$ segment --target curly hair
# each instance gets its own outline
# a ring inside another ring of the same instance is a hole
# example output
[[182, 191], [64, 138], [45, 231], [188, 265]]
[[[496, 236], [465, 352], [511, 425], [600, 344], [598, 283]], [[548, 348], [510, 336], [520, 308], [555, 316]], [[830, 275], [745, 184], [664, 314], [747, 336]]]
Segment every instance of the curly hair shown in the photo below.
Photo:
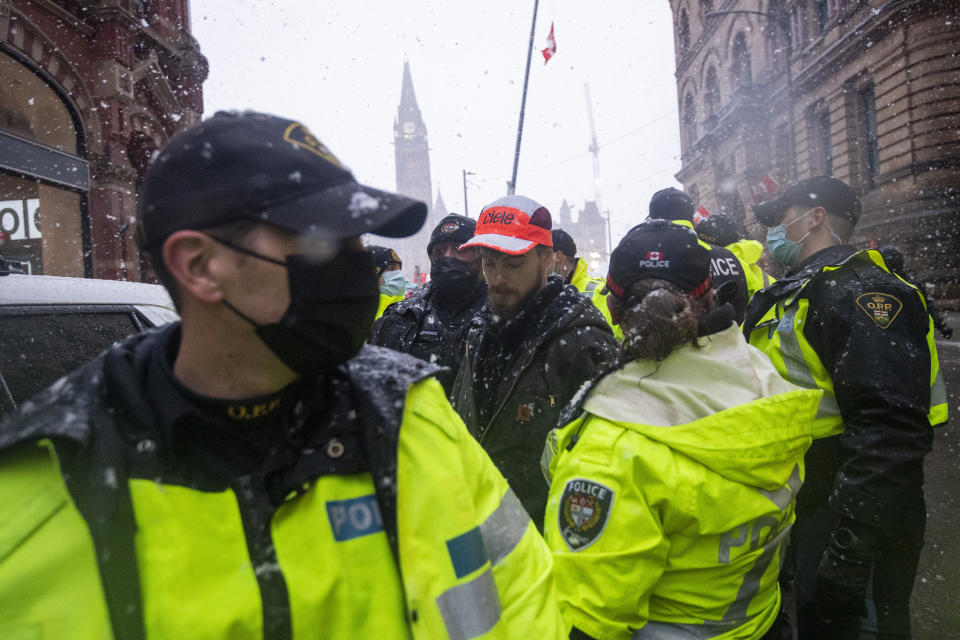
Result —
[[657, 279], [646, 279], [635, 282], [626, 293], [625, 299], [611, 297], [610, 306], [616, 308], [625, 337], [622, 347], [625, 356], [630, 360], [639, 359], [662, 361], [675, 349], [688, 343], [697, 346], [698, 320], [711, 310], [712, 302], [711, 297], [692, 298], [670, 282]]

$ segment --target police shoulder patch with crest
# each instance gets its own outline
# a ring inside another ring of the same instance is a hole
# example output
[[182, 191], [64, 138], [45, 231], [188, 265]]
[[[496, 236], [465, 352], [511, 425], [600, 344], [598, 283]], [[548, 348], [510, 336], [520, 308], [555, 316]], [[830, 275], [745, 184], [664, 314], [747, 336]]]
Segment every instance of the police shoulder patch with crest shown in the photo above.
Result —
[[856, 300], [857, 305], [865, 313], [882, 329], [888, 328], [893, 322], [901, 311], [903, 306], [900, 300], [892, 295], [875, 292], [861, 294]]
[[609, 519], [615, 491], [604, 485], [587, 479], [577, 478], [567, 481], [562, 494], [558, 511], [558, 524], [561, 535], [565, 543], [571, 551], [579, 551], [593, 544], [603, 532]]

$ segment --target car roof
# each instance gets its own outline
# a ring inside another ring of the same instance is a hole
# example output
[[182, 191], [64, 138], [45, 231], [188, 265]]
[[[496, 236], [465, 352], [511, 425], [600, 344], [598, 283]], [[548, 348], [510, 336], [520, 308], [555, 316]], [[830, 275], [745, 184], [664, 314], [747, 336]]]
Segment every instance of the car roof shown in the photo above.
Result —
[[45, 304], [73, 304], [86, 305], [97, 304], [114, 305], [159, 306], [175, 312], [174, 306], [166, 290], [160, 285], [133, 282], [67, 277], [11, 274], [0, 278], [0, 305]]

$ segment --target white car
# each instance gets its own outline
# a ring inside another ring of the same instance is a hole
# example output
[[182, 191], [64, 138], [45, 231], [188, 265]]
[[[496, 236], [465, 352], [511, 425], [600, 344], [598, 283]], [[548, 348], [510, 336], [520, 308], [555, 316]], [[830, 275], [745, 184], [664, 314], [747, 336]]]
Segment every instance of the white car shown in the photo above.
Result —
[[170, 297], [161, 285], [79, 278], [11, 274], [0, 277], [0, 416], [15, 409], [26, 399], [128, 335], [177, 320], [178, 316]]

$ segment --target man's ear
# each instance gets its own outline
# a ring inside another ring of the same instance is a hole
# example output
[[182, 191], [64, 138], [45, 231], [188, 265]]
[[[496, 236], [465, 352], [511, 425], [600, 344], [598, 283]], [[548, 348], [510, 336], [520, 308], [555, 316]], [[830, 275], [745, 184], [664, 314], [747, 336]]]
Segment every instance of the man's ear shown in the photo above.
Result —
[[809, 226], [811, 230], [819, 226], [825, 222], [827, 218], [827, 211], [822, 207], [815, 207], [812, 211], [809, 217], [810, 221]]
[[201, 232], [190, 230], [180, 230], [172, 234], [164, 241], [162, 255], [167, 269], [177, 282], [180, 289], [198, 300], [209, 303], [219, 302], [223, 296], [218, 270], [212, 259], [221, 253], [213, 240]]

